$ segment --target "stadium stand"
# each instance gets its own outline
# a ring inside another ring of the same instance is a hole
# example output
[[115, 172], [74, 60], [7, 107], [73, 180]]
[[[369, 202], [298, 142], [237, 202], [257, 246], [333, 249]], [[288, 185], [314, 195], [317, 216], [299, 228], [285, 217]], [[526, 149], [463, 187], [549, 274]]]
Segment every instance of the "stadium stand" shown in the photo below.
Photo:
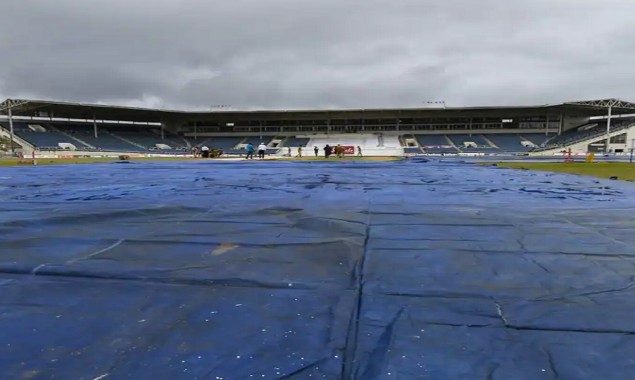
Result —
[[527, 141], [532, 143], [537, 147], [539, 147], [543, 145], [546, 141], [554, 136], [553, 134], [551, 135], [546, 135], [543, 133], [533, 133], [527, 134], [529, 133], [523, 133], [520, 137], [523, 141]]
[[[517, 134], [487, 134], [486, 138], [493, 143], [497, 147], [499, 151], [504, 152], [516, 153], [527, 152], [534, 148], [533, 146], [528, 144], [522, 145], [525, 140], [521, 135]], [[544, 134], [543, 139], [544, 141]]]
[[453, 142], [455, 146], [463, 152], [468, 153], [490, 153], [498, 151], [498, 149], [490, 145], [482, 136], [478, 135], [448, 135], [447, 137]]
[[106, 127], [107, 132], [131, 144], [150, 150], [158, 149], [161, 150], [182, 150], [187, 149], [187, 145], [185, 141], [179, 142], [175, 139], [168, 138], [163, 138], [155, 131], [147, 129], [138, 128]]
[[93, 130], [84, 125], [77, 125], [69, 124], [67, 125], [56, 125], [54, 128], [67, 135], [72, 137], [81, 143], [89, 145], [100, 151], [127, 152], [141, 152], [146, 151], [146, 149], [125, 141], [111, 134], [105, 130], [100, 130], [96, 138]]
[[[195, 138], [190, 136], [184, 138], [191, 147], [199, 147], [206, 146], [212, 149], [217, 149], [222, 150], [225, 155], [239, 155], [241, 156], [245, 154], [245, 147], [250, 141], [256, 148], [260, 143], [261, 141], [266, 144], [272, 140], [272, 136], [263, 136], [263, 139], [259, 136], [250, 136], [246, 137], [242, 136], [225, 136], [201, 137]], [[279, 150], [276, 148], [267, 149], [267, 154], [276, 154]]]
[[419, 154], [423, 152], [421, 147], [404, 147], [404, 153], [407, 154]]
[[401, 143], [399, 139], [399, 136], [389, 135], [379, 135], [378, 138], [378, 146], [381, 147], [394, 148], [401, 147]]
[[[608, 142], [610, 150], [620, 153], [625, 151], [625, 140], [629, 139], [635, 129], [635, 104], [617, 99], [600, 99], [543, 106], [446, 108], [442, 109], [368, 109], [282, 111], [234, 112], [230, 113], [175, 111], [17, 99], [8, 99], [0, 104], [2, 134], [7, 135], [8, 119], [14, 121], [17, 142], [26, 149], [46, 150], [71, 149], [100, 152], [181, 153], [203, 145], [229, 153], [243, 153], [245, 143], [266, 143], [272, 152], [304, 147], [308, 150], [317, 145], [321, 151], [326, 144], [346, 146], [350, 155], [352, 146], [360, 146], [365, 154], [386, 156], [420, 152], [432, 154], [543, 153], [569, 146], [581, 152], [604, 138], [607, 115], [612, 117], [611, 135], [628, 133], [627, 137], [615, 138]], [[92, 121], [87, 116], [99, 121], [95, 134]], [[557, 135], [565, 127], [565, 132]]]
[[417, 141], [414, 135], [410, 134], [405, 134], [407, 135], [402, 135], [398, 136], [399, 143], [404, 149], [409, 148], [416, 148], [420, 150], [421, 150]]
[[201, 147], [208, 144], [208, 142], [212, 139], [209, 137], [196, 137], [198, 138], [191, 137], [187, 136], [189, 137], [184, 137], [184, 139], [190, 147]]
[[415, 135], [416, 140], [426, 153], [437, 154], [455, 154], [459, 152], [452, 144], [445, 135]]
[[[230, 154], [234, 154], [242, 155], [246, 153], [245, 149], [248, 143], [252, 143], [256, 149], [261, 142], [268, 146], [275, 138], [272, 136], [249, 136], [243, 139], [236, 145], [231, 149], [225, 151], [225, 153]], [[271, 147], [266, 150], [266, 153], [270, 155], [278, 153], [279, 151], [278, 147]]]
[[[51, 150], [60, 149], [60, 143], [68, 143], [73, 144], [77, 149], [87, 148], [86, 146], [53, 129], [45, 127], [41, 124], [14, 123], [14, 133], [18, 136], [41, 150]], [[3, 127], [7, 128], [9, 127], [3, 124]]]
[[[562, 134], [554, 136], [545, 142], [544, 146], [533, 151], [542, 151], [555, 148], [567, 146], [578, 142], [597, 137], [601, 137], [606, 134], [606, 129], [607, 125], [605, 119], [592, 124], [586, 124], [564, 132]], [[629, 119], [615, 120], [611, 122], [610, 132], [616, 132], [631, 127], [635, 121], [633, 118], [627, 118]]]
[[[546, 141], [546, 146], [560, 146], [568, 141], [573, 141], [588, 135], [589, 136], [593, 135], [594, 132], [596, 132], [599, 126], [596, 124], [591, 128], [587, 128], [586, 129], [587, 125], [580, 126], [564, 132], [562, 134], [554, 136], [550, 139]], [[527, 137], [531, 139], [528, 135]]]
[[361, 146], [362, 148], [371, 149], [381, 146], [377, 135], [358, 135], [352, 134], [350, 135], [325, 135], [312, 137], [308, 145], [311, 146], [317, 146], [321, 148], [328, 144], [332, 146], [335, 146], [339, 144], [345, 146]]
[[292, 155], [296, 155], [296, 148], [301, 146], [305, 148], [305, 152], [309, 151], [313, 154], [313, 148], [318, 147], [320, 154], [323, 154], [323, 149], [327, 144], [331, 146], [341, 145], [347, 147], [353, 147], [355, 154], [358, 152], [357, 148], [361, 146], [362, 154], [375, 155], [403, 155], [403, 150], [397, 135], [387, 136], [380, 134], [356, 134], [350, 133], [348, 134], [334, 134], [312, 135], [310, 138], [306, 137], [289, 137], [285, 139], [282, 146], [281, 152], [286, 155], [288, 154], [288, 149], [292, 148]]
[[262, 141], [265, 145], [268, 145], [272, 140], [272, 136], [249, 136], [245, 138], [244, 138], [243, 142], [241, 143], [246, 144], [250, 142], [255, 145], [259, 145]]
[[307, 147], [311, 139], [309, 138], [290, 137], [282, 141], [281, 146], [284, 147]]
[[211, 137], [207, 142], [206, 140], [206, 145], [212, 149], [220, 149], [224, 151], [228, 151], [233, 149], [246, 137], [242, 136], [220, 136], [216, 137]]

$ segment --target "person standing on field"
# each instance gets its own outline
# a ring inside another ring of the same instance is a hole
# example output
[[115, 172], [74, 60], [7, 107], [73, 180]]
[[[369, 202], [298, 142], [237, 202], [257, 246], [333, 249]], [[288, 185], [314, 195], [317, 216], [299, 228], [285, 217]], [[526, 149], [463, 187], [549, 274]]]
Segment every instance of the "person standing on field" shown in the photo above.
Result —
[[357, 156], [359, 157], [363, 157], [362, 150], [361, 146], [357, 146]]
[[207, 146], [203, 145], [201, 148], [201, 156], [204, 158], [209, 158], [209, 148]]
[[267, 148], [267, 147], [262, 141], [258, 147], [258, 156], [260, 159], [264, 159]]
[[251, 142], [247, 144], [246, 148], [247, 156], [246, 154], [246, 159], [253, 159], [255, 149], [252, 143]]
[[318, 157], [319, 153], [319, 149], [316, 145], [314, 148], [315, 157]]
[[329, 158], [329, 157], [332, 153], [332, 148], [331, 146], [327, 144], [324, 148], [325, 158]]
[[345, 149], [341, 144], [338, 144], [335, 148], [335, 152], [338, 158], [343, 158]]

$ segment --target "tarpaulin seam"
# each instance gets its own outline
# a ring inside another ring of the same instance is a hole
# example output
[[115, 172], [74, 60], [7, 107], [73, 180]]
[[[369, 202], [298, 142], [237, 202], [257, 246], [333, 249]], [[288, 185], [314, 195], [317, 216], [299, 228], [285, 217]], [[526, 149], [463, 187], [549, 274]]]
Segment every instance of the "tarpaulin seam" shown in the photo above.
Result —
[[525, 326], [513, 324], [505, 325], [504, 328], [511, 329], [519, 331], [532, 331], [555, 332], [570, 332], [574, 333], [597, 334], [602, 334], [625, 335], [635, 335], [635, 331], [624, 330], [614, 329], [587, 329], [565, 328], [555, 328], [541, 327]]
[[523, 256], [524, 259], [532, 263], [540, 268], [545, 272], [547, 273], [551, 273], [549, 269], [534, 259], [529, 257], [526, 257], [526, 253], [524, 253]]
[[[559, 255], [587, 257], [620, 259], [625, 260], [631, 260], [635, 259], [635, 253], [631, 254], [610, 254], [588, 253], [563, 252], [551, 251], [527, 251], [493, 250], [491, 249], [487, 251], [476, 249], [470, 249], [463, 248], [459, 249], [452, 249], [453, 252], [460, 253], [476, 253], [486, 255], [510, 255], [517, 254], [543, 256], [555, 256]], [[417, 250], [420, 248], [401, 248], [397, 247], [385, 248], [371, 248], [374, 250], [397, 251], [401, 251], [412, 252]], [[438, 240], [441, 241], [446, 241], [450, 243], [455, 242], [462, 242], [459, 240]], [[384, 240], [379, 238], [375, 238], [372, 240]], [[444, 254], [446, 252], [438, 252]], [[446, 249], [444, 248], [436, 248], [439, 249]], [[431, 240], [424, 240], [429, 242]]]
[[554, 328], [544, 327], [526, 326], [510, 323], [501, 305], [498, 301], [494, 300], [497, 314], [503, 323], [503, 327], [505, 328], [522, 331], [544, 331], [567, 332], [585, 333], [604, 334], [612, 334], [635, 335], [635, 331], [612, 329], [587, 329], [565, 328]]
[[314, 361], [303, 366], [297, 369], [292, 372], [286, 374], [275, 378], [277, 380], [291, 379], [298, 375], [300, 375], [308, 370], [317, 366], [327, 361], [330, 358], [323, 358]]
[[214, 182], [212, 186], [209, 186], [212, 188], [217, 186], [221, 187], [244, 188], [248, 190], [257, 190], [276, 191], [294, 194], [299, 193], [295, 191], [282, 189], [278, 187], [267, 187], [251, 185], [229, 184]]
[[[361, 235], [355, 234], [350, 234], [353, 236], [326, 238], [307, 238], [315, 240], [312, 242], [291, 242], [269, 243], [260, 243], [230, 242], [237, 244], [241, 247], [272, 248], [294, 246], [313, 246], [328, 245], [334, 243], [344, 242], [353, 245], [360, 245]], [[124, 240], [131, 243], [148, 243], [171, 244], [186, 244], [206, 246], [213, 246], [230, 243], [226, 239], [224, 240], [204, 241], [191, 241], [166, 239], [162, 240], [152, 239], [129, 238]], [[197, 234], [188, 236], [204, 237], [208, 235]], [[25, 241], [30, 239], [21, 239]], [[138, 236], [142, 237], [147, 234]]]
[[568, 223], [577, 227], [583, 228], [583, 229], [589, 233], [597, 235], [617, 244], [623, 245], [632, 248], [632, 244], [627, 243], [616, 239], [599, 231], [599, 230], [580, 224], [576, 223], [573, 221], [565, 217], [562, 218]]
[[391, 237], [373, 237], [373, 239], [381, 240], [386, 241], [420, 241], [424, 242], [435, 241], [443, 241], [466, 242], [475, 242], [492, 243], [501, 242], [494, 240], [472, 239], [460, 239], [453, 240], [455, 239], [439, 238], [433, 238], [427, 237], [429, 238], [417, 237], [410, 238], [398, 237], [393, 238]]
[[[366, 366], [360, 378], [361, 379], [373, 379], [379, 377], [379, 368], [384, 366], [385, 359], [392, 342], [396, 325], [401, 315], [404, 311], [404, 307], [401, 307], [392, 319], [384, 329], [378, 340], [368, 356]], [[354, 378], [358, 378], [358, 370], [361, 370], [361, 367], [355, 368]]]
[[[450, 223], [446, 224], [440, 223], [385, 223], [374, 223], [373, 225], [374, 227], [395, 226], [402, 226], [411, 227], [415, 226], [430, 227], [436, 227], [434, 226], [443, 227], [504, 227], [515, 227], [511, 224], [468, 224], [460, 223], [462, 224], [454, 223]], [[393, 214], [391, 215], [412, 216], [420, 216], [424, 215], [420, 213], [412, 214]]]
[[425, 321], [425, 325], [438, 326], [458, 327], [479, 328], [496, 327], [491, 324], [466, 323], [453, 323], [435, 322]]
[[561, 296], [557, 297], [547, 298], [541, 297], [533, 299], [532, 301], [543, 302], [555, 301], [566, 300], [570, 298], [580, 297], [584, 297], [601, 294], [618, 292], [622, 291], [627, 290], [635, 286], [635, 282], [631, 282], [627, 285], [622, 287], [611, 289], [600, 290], [596, 291], [581, 293]]
[[542, 351], [546, 354], [548, 363], [551, 371], [553, 374], [555, 380], [557, 380], [560, 378], [559, 373], [556, 368], [555, 362], [554, 361], [553, 356], [550, 350], [546, 348], [542, 347], [541, 346], [541, 351]]
[[[337, 284], [330, 285], [323, 282], [316, 283], [315, 286], [294, 282], [290, 287], [288, 281], [280, 283], [267, 283], [262, 281], [238, 279], [207, 279], [203, 280], [199, 279], [151, 277], [141, 276], [108, 274], [90, 273], [55, 272], [50, 269], [44, 270], [38, 268], [37, 272], [21, 270], [12, 270], [5, 268], [0, 270], [0, 273], [16, 275], [35, 275], [45, 277], [59, 277], [72, 279], [79, 278], [103, 280], [116, 280], [144, 282], [157, 284], [174, 285], [209, 286], [219, 286], [235, 288], [283, 289], [292, 291], [295, 290], [320, 290], [333, 289], [348, 290], [349, 288], [336, 285]], [[44, 267], [52, 264], [43, 264], [37, 267]]]
[[355, 372], [355, 362], [357, 354], [358, 337], [360, 325], [361, 312], [364, 292], [364, 277], [365, 265], [369, 250], [369, 246], [372, 211], [372, 195], [368, 197], [367, 211], [367, 215], [365, 235], [363, 246], [363, 251], [358, 265], [357, 288], [356, 297], [357, 301], [353, 311], [350, 326], [348, 331], [344, 353], [342, 369], [342, 379], [352, 379]]
[[389, 296], [409, 298], [431, 298], [454, 299], [484, 299], [491, 300], [493, 297], [480, 294], [471, 293], [449, 292], [441, 292], [434, 294], [423, 294], [400, 292], [382, 292], [378, 294]]

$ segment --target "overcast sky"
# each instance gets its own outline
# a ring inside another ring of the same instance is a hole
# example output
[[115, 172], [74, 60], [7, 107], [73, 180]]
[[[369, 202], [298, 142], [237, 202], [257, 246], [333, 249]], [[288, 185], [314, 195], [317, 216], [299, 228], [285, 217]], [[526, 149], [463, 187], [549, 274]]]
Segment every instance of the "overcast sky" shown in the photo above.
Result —
[[607, 97], [618, 97], [635, 101], [635, 0], [229, 0], [2, 0], [0, 15], [0, 98], [17, 97], [167, 108], [206, 109], [213, 105], [230, 105], [235, 109], [272, 108], [412, 107], [430, 100], [444, 100], [451, 106], [535, 104]]

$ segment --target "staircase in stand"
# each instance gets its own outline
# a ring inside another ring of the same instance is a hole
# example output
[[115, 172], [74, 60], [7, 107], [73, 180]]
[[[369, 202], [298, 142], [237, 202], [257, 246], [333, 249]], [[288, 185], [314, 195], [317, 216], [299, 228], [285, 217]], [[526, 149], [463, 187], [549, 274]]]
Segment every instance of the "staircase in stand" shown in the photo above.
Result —
[[447, 135], [444, 135], [444, 136], [448, 143], [448, 145], [452, 146], [455, 149], [460, 153], [464, 153], [463, 152], [459, 147], [458, 148], [455, 144]]
[[47, 129], [48, 128], [69, 138], [69, 139], [73, 140], [78, 143], [91, 149], [97, 149], [92, 145], [79, 138], [72, 135], [52, 125], [47, 125]]
[[495, 144], [485, 135], [481, 135], [482, 138], [492, 147], [498, 149], [500, 149], [500, 147], [499, 147]]
[[160, 131], [152, 130], [149, 132], [161, 138], [163, 144], [165, 144], [171, 147], [172, 148], [177, 148], [181, 146], [177, 141], [172, 138], [175, 137], [184, 141], [186, 147], [191, 148], [187, 141], [180, 136], [171, 132], [167, 130], [165, 130], [163, 136], [162, 136]]
[[144, 150], [148, 150], [148, 148], [132, 141], [126, 138], [115, 134], [108, 131], [102, 130], [101, 133], [109, 134], [111, 136], [129, 144], [137, 147]]

